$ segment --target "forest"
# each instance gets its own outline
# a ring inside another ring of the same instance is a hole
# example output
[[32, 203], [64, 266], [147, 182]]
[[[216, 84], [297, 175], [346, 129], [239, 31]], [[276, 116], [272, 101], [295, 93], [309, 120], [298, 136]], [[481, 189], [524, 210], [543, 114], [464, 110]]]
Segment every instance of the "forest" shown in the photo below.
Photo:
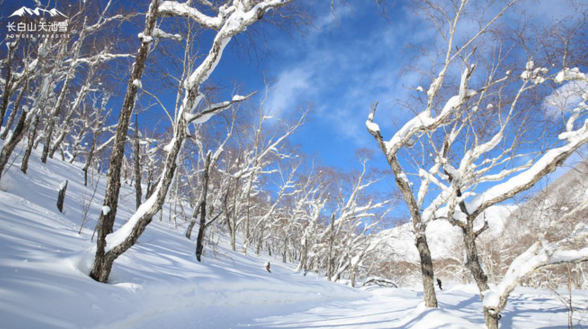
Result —
[[584, 0], [328, 0], [102, 0], [0, 1], [0, 238], [0, 327], [13, 328], [499, 328], [581, 328], [588, 325], [588, 146], [588, 2]]

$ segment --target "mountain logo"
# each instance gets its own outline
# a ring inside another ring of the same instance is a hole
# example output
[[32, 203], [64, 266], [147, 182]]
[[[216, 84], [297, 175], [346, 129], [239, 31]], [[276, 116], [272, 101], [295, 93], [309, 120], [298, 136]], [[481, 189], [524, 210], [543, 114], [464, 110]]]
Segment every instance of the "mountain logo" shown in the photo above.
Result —
[[47, 10], [37, 7], [33, 9], [24, 6], [19, 9], [13, 12], [9, 17], [17, 16], [22, 17], [37, 17], [44, 16], [47, 14], [51, 16], [52, 17], [63, 17], [67, 18], [67, 16], [61, 12], [54, 8], [54, 9]]

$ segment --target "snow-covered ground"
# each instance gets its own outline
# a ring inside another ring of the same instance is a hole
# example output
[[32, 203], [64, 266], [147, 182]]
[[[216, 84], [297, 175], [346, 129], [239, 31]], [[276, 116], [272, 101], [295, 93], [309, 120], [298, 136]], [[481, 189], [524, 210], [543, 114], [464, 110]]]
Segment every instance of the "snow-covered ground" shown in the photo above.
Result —
[[[89, 220], [79, 234], [84, 204], [92, 196], [92, 186], [83, 187], [83, 173], [79, 164], [71, 165], [55, 159], [46, 164], [40, 163], [38, 152], [31, 157], [28, 176], [20, 173], [18, 157], [0, 183], [0, 328], [242, 328], [473, 328], [484, 326], [481, 305], [474, 286], [449, 286], [439, 294], [440, 309], [426, 310], [421, 303], [422, 294], [418, 289], [402, 288], [354, 289], [338, 283], [332, 283], [312, 273], [305, 276], [294, 271], [294, 264], [281, 264], [281, 257], [245, 255], [230, 251], [225, 237], [215, 234], [216, 247], [208, 246], [202, 263], [197, 262], [194, 255], [195, 242], [185, 239], [184, 234], [187, 223], [180, 219], [176, 229], [166, 209], [161, 222], [157, 216], [136, 245], [116, 261], [109, 285], [97, 283], [87, 276], [91, 264], [83, 261], [94, 245], [90, 240], [101, 207], [105, 178], [100, 178], [98, 189], [88, 216]], [[503, 328], [566, 328], [567, 311], [552, 292], [522, 288], [515, 291], [502, 320]], [[116, 229], [130, 215], [134, 202], [134, 191], [126, 185], [122, 193]], [[588, 293], [583, 291], [575, 294], [576, 322], [588, 326]], [[65, 179], [69, 180], [64, 215], [56, 209], [57, 189]], [[269, 260], [272, 265], [272, 273], [266, 272], [264, 265]]]

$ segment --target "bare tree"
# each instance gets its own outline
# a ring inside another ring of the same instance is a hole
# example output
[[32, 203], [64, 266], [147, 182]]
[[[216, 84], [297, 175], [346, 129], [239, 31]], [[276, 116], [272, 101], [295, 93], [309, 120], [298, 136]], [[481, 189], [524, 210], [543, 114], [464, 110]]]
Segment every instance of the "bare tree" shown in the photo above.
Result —
[[[484, 302], [485, 321], [488, 328], [498, 328], [499, 313], [505, 306], [508, 295], [520, 280], [539, 268], [562, 262], [576, 262], [586, 260], [582, 249], [578, 252], [561, 251], [564, 246], [568, 247], [573, 235], [560, 237], [549, 242], [539, 236], [536, 243], [514, 260], [496, 291], [488, 287], [488, 278], [482, 265], [476, 240], [489, 227], [486, 220], [479, 227], [476, 220], [487, 209], [529, 189], [559, 166], [580, 147], [588, 141], [588, 123], [576, 124], [577, 120], [586, 114], [586, 93], [582, 102], [565, 119], [564, 132], [551, 141], [549, 133], [535, 128], [534, 113], [526, 109], [542, 105], [528, 95], [550, 81], [560, 84], [566, 81], [583, 81], [587, 77], [576, 69], [565, 68], [549, 76], [550, 70], [537, 65], [534, 59], [535, 53], [527, 53], [529, 59], [518, 77], [509, 69], [502, 75], [499, 70], [513, 53], [503, 53], [502, 44], [488, 56], [495, 56], [482, 79], [474, 79], [477, 66], [471, 62], [477, 49], [475, 42], [483, 33], [514, 1], [510, 3], [478, 32], [474, 38], [455, 50], [451, 46], [457, 22], [467, 1], [462, 1], [445, 39], [449, 46], [444, 67], [427, 92], [428, 107], [398, 131], [389, 142], [384, 142], [378, 125], [373, 122], [375, 107], [366, 124], [369, 132], [374, 136], [396, 175], [396, 180], [410, 208], [413, 224], [416, 216], [420, 216], [420, 224], [414, 228], [418, 235], [424, 232], [422, 227], [432, 220], [443, 218], [461, 229], [467, 262], [466, 266], [470, 271], [479, 289]], [[399, 147], [414, 145], [418, 143], [431, 160], [420, 162], [416, 176], [422, 180], [416, 198], [409, 181], [396, 156]], [[433, 99], [439, 96], [448, 63], [459, 58], [463, 64], [457, 93], [442, 102], [443, 107], [434, 118], [430, 111]], [[516, 153], [529, 135], [536, 140], [538, 135], [546, 138], [538, 148], [529, 153]], [[429, 206], [420, 212], [425, 196], [430, 189], [429, 185], [439, 188]], [[575, 255], [564, 260], [544, 256], [555, 251]], [[490, 188], [480, 192], [479, 184], [491, 184]], [[525, 156], [531, 159], [524, 163], [519, 159]], [[570, 216], [563, 216], [560, 221], [568, 220]], [[435, 7], [436, 12], [442, 11], [443, 7]], [[470, 85], [481, 85], [474, 90]]]
[[234, 96], [232, 100], [210, 105], [195, 113], [204, 96], [200, 90], [201, 85], [207, 80], [221, 59], [223, 51], [232, 38], [262, 18], [267, 11], [281, 7], [291, 1], [274, 0], [255, 4], [248, 1], [235, 1], [230, 5], [226, 4], [219, 8], [217, 17], [209, 17], [193, 7], [173, 1], [160, 2], [153, 0], [146, 18], [145, 30], [140, 35], [141, 45], [129, 82], [129, 90], [122, 109], [109, 172], [109, 188], [105, 205], [112, 204], [116, 208], [120, 185], [120, 172], [129, 117], [132, 110], [137, 89], [144, 67], [149, 45], [153, 40], [157, 16], [186, 16], [194, 20], [204, 27], [218, 31], [208, 54], [197, 68], [190, 73], [183, 83], [183, 99], [177, 112], [173, 127], [174, 135], [169, 144], [164, 148], [167, 153], [162, 174], [154, 192], [118, 231], [110, 234], [115, 215], [100, 216], [99, 223], [98, 246], [93, 268], [90, 276], [100, 282], [107, 282], [114, 261], [134, 244], [151, 221], [153, 216], [161, 209], [176, 169], [176, 161], [187, 135], [186, 128], [191, 122], [204, 123], [214, 115], [229, 108], [234, 104], [245, 100], [251, 96]]

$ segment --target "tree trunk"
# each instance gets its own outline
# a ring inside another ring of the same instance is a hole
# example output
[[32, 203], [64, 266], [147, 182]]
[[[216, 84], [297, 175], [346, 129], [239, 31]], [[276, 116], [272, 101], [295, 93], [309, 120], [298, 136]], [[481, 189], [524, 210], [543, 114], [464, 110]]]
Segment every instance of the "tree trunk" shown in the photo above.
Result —
[[[199, 262], [201, 262], [201, 256], [203, 252], [204, 247], [203, 245], [204, 241], [204, 237], [206, 226], [206, 204], [210, 173], [209, 173], [211, 166], [211, 153], [209, 150], [207, 157], [205, 161], [205, 165], [203, 177], [202, 190], [200, 200], [199, 211], [200, 209], [200, 222], [199, 229], [196, 246], [196, 257]], [[197, 211], [195, 211], [193, 218], [197, 217]]]
[[490, 313], [487, 308], [484, 308], [484, 314], [485, 324], [487, 329], [498, 329], [499, 327], [499, 319], [497, 314], [490, 314]]
[[46, 163], [49, 154], [51, 141], [52, 136], [54, 129], [53, 119], [48, 119], [50, 125], [45, 133], [45, 139], [44, 143], [41, 157], [41, 161], [42, 163]]
[[9, 104], [9, 101], [12, 96], [14, 84], [14, 80], [12, 78], [12, 72], [11, 68], [12, 56], [16, 47], [12, 46], [8, 48], [8, 54], [7, 54], [5, 70], [6, 71], [5, 80], [4, 90], [2, 94], [2, 100], [0, 103], [0, 127], [2, 126], [5, 115]]
[[[175, 141], [166, 158], [163, 172], [153, 194], [149, 199], [145, 201], [133, 216], [138, 216], [134, 218], [132, 217], [134, 224], [130, 232], [120, 244], [115, 246], [109, 251], [102, 254], [100, 258], [96, 257], [90, 276], [97, 281], [104, 283], [107, 282], [115, 260], [121, 255], [134, 245], [151, 221], [156, 213], [162, 210], [167, 193], [174, 177], [175, 171], [177, 167], [176, 161], [183, 144], [186, 134], [186, 124], [184, 120], [180, 119], [177, 127], [174, 128]], [[102, 245], [105, 252], [106, 241], [98, 242]]]
[[232, 227], [230, 239], [231, 249], [236, 252], [236, 244], [237, 222], [237, 217], [236, 213], [237, 209], [237, 201], [238, 195], [237, 191], [239, 191], [239, 178], [237, 178], [235, 182], [235, 186], [234, 190], [233, 197], [232, 220]]
[[[96, 280], [102, 282], [106, 282], [112, 268], [112, 264], [118, 255], [106, 256], [106, 236], [112, 232], [114, 223], [116, 216], [121, 184], [121, 172], [125, 146], [130, 117], [133, 111], [136, 99], [138, 88], [134, 82], [135, 80], [140, 81], [145, 68], [146, 61], [149, 54], [150, 44], [142, 41], [137, 55], [133, 65], [131, 74], [127, 85], [127, 89], [119, 117], [110, 161], [104, 206], [108, 206], [110, 210], [107, 214], [101, 213], [98, 221], [97, 234], [97, 247], [94, 265], [90, 276]], [[158, 0], [152, 0], [145, 21], [145, 27], [143, 33], [146, 36], [151, 36], [155, 28], [157, 18]], [[145, 226], [149, 223], [151, 219], [147, 219]]]
[[84, 174], [84, 186], [87, 186], [88, 175], [88, 171], [91, 165], [96, 147], [98, 137], [96, 131], [93, 135], [92, 144], [87, 156], [87, 158], [85, 164], [83, 168]]
[[331, 216], [329, 244], [328, 248], [327, 267], [327, 278], [330, 282], [332, 279], [334, 269], [333, 258], [332, 252], [334, 243], [334, 227], [335, 215], [334, 212]]
[[489, 289], [488, 284], [488, 278], [484, 272], [481, 265], [478, 255], [475, 233], [471, 229], [463, 228], [463, 235], [466, 252], [467, 263], [465, 265], [470, 271], [481, 293]]
[[262, 249], [262, 245], [264, 240], [265, 228], [265, 226], [262, 222], [261, 227], [260, 235], [259, 237], [256, 250], [256, 255], [260, 255], [261, 249]]
[[421, 234], [417, 236], [416, 243], [420, 258], [422, 277], [424, 293], [425, 306], [428, 308], [434, 308], [438, 307], [435, 290], [434, 283], [434, 272], [431, 254], [427, 241], [426, 236], [423, 231]]
[[36, 134], [40, 119], [40, 114], [36, 114], [33, 122], [31, 131], [29, 132], [28, 141], [27, 147], [25, 153], [24, 153], [21, 165], [21, 171], [26, 174], [28, 169], [28, 163], [35, 142]]
[[[470, 271], [477, 285], [481, 295], [489, 289], [488, 282], [488, 278], [481, 265], [477, 249], [476, 240], [477, 236], [473, 228], [474, 218], [468, 219], [468, 223], [462, 228], [464, 243], [466, 251], [466, 257], [467, 261], [466, 266]], [[486, 328], [491, 329], [498, 329], [499, 325], [499, 314], [491, 314], [488, 309], [484, 306], [484, 315]]]
[[140, 161], [141, 161], [140, 150], [140, 143], [138, 131], [138, 122], [137, 115], [135, 115], [135, 123], [134, 146], [134, 154], [135, 158], [134, 165], [135, 185], [136, 199], [136, 208], [137, 210], [142, 202], [142, 200], [141, 172]]
[[[25, 85], [21, 90], [10, 114], [5, 128], [0, 137], [4, 141], [7, 137], [13, 122], [20, 107], [21, 102], [25, 92], [28, 88], [28, 80]], [[1, 128], [1, 123], [0, 126]]]
[[307, 261], [308, 243], [308, 239], [306, 236], [303, 241], [303, 243], [301, 253], [299, 266], [297, 267], [296, 271], [305, 270], [306, 272], [307, 265]]
[[7, 164], [12, 153], [20, 141], [24, 137], [26, 130], [26, 126], [27, 112], [23, 111], [18, 123], [9, 141], [6, 142], [0, 154], [0, 180], [3, 174], [6, 164]]
[[228, 205], [229, 191], [227, 190], [224, 197], [222, 207], [223, 205], [223, 212], [225, 220], [231, 241], [231, 247], [235, 250], [232, 242], [235, 234], [233, 225], [231, 225], [231, 217], [229, 211]]
[[200, 206], [200, 224], [199, 229], [196, 246], [196, 257], [199, 262], [201, 262], [201, 257], [203, 252], [204, 246], [203, 246], [205, 230], [206, 228], [206, 203], [205, 199], [204, 199]]
[[60, 187], [58, 194], [57, 205], [58, 210], [62, 213], [63, 213], [63, 207], [65, 199], [67, 187], [68, 185], [68, 180], [65, 180]]
[[284, 244], [283, 253], [282, 259], [283, 263], [287, 263], [288, 244], [288, 238], [287, 236], [284, 240]]

